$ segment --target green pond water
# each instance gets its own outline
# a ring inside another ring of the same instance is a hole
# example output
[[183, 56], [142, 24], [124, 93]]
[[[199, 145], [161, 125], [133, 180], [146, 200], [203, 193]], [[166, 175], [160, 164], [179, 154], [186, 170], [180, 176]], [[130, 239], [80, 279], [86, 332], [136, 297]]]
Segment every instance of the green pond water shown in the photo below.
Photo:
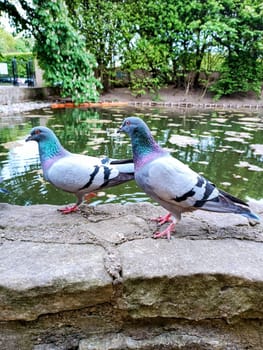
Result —
[[[55, 188], [43, 179], [39, 161], [37, 143], [24, 141], [33, 126], [45, 125], [54, 130], [64, 147], [72, 152], [88, 154], [94, 156], [107, 156], [115, 158], [128, 158], [132, 156], [130, 141], [126, 135], [116, 133], [124, 117], [128, 115], [137, 115], [144, 119], [148, 124], [158, 142], [164, 147], [170, 150], [174, 156], [186, 163], [194, 170], [204, 175], [219, 187], [245, 200], [263, 201], [263, 111], [244, 112], [210, 111], [185, 111], [150, 108], [144, 109], [126, 108], [114, 109], [66, 109], [58, 110], [44, 109], [25, 114], [0, 119], [0, 176], [3, 181], [0, 186], [8, 190], [9, 194], [0, 193], [0, 202], [22, 205], [41, 204], [52, 204], [61, 205], [75, 202], [75, 197]], [[92, 204], [107, 203], [127, 203], [145, 201], [151, 201], [132, 181], [122, 185], [99, 193], [99, 197], [92, 199]]]

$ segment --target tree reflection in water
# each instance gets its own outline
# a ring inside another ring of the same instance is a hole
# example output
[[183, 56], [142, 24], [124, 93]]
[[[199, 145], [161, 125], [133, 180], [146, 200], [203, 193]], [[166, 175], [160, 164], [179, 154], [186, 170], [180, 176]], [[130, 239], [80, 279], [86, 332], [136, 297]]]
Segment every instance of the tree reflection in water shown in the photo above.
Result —
[[[221, 188], [245, 200], [251, 198], [258, 200], [263, 200], [262, 184], [263, 156], [258, 150], [263, 148], [252, 145], [263, 145], [263, 116], [259, 113], [243, 113], [207, 111], [202, 112], [190, 111], [178, 111], [153, 108], [142, 109], [122, 108], [115, 109], [67, 109], [55, 110], [51, 112], [46, 110], [36, 116], [27, 116], [19, 122], [12, 123], [12, 117], [10, 125], [2, 127], [0, 122], [0, 174], [4, 180], [1, 185], [10, 191], [9, 195], [1, 194], [0, 201], [23, 205], [47, 203], [52, 204], [64, 204], [74, 202], [74, 196], [58, 190], [43, 180], [38, 157], [37, 144], [30, 142], [25, 144], [24, 140], [33, 126], [45, 124], [55, 131], [61, 142], [71, 152], [87, 154], [97, 156], [107, 156], [115, 158], [126, 158], [132, 155], [129, 139], [125, 136], [115, 133], [126, 115], [137, 115], [143, 118], [150, 127], [159, 143], [170, 150], [174, 156], [186, 163], [196, 171], [203, 174]], [[92, 202], [95, 204], [109, 202], [123, 203], [150, 200], [133, 181], [108, 190]]]

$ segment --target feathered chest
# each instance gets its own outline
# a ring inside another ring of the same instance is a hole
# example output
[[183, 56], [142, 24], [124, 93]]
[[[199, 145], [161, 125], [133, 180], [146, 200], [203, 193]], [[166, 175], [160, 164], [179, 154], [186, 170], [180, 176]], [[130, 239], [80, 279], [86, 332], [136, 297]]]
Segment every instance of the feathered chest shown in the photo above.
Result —
[[54, 157], [42, 160], [41, 161], [42, 168], [43, 172], [43, 177], [44, 175], [45, 180], [50, 181], [49, 177], [49, 173], [50, 169], [52, 169], [53, 166], [56, 166], [57, 162], [60, 162], [61, 160], [61, 156], [56, 156]]

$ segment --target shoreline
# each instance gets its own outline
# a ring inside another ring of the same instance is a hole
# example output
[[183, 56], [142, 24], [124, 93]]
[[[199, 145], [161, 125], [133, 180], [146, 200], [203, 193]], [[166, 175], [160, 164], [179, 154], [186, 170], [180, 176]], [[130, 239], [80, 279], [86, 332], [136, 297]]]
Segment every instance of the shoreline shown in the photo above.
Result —
[[243, 110], [256, 112], [263, 109], [263, 93], [260, 99], [256, 99], [254, 95], [248, 96], [237, 95], [233, 97], [224, 97], [218, 101], [214, 101], [211, 95], [207, 94], [204, 98], [200, 95], [201, 91], [191, 92], [187, 95], [181, 90], [175, 89], [171, 87], [167, 87], [160, 90], [156, 96], [149, 93], [139, 97], [134, 96], [127, 88], [116, 88], [108, 92], [101, 95], [98, 103], [87, 103], [76, 106], [68, 101], [67, 99], [58, 98], [54, 96], [50, 96], [49, 100], [22, 101], [17, 103], [0, 104], [0, 118], [25, 112], [29, 112], [35, 110], [45, 108], [92, 108], [96, 107], [107, 108], [123, 106], [144, 107], [155, 107], [177, 109], [188, 109], [205, 110], [209, 109], [216, 110]]
[[127, 88], [117, 88], [102, 95], [100, 101], [103, 102], [125, 102], [130, 106], [139, 106], [146, 107], [157, 106], [167, 108], [211, 109], [235, 109], [258, 110], [263, 108], [263, 92], [260, 99], [256, 98], [254, 94], [247, 94], [246, 96], [239, 94], [229, 97], [223, 97], [218, 101], [214, 101], [212, 95], [209, 93], [202, 97], [202, 91], [192, 91], [186, 95], [184, 90], [180, 89], [176, 89], [170, 86], [160, 89], [156, 97], [149, 93], [139, 97], [135, 97]]

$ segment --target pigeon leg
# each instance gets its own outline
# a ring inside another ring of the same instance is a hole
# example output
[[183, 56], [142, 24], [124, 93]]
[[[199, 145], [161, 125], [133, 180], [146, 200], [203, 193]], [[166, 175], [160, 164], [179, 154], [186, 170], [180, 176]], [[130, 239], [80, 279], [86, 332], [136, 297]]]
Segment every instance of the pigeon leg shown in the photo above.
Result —
[[[79, 205], [80, 205], [82, 201], [80, 198], [77, 203], [74, 205], [70, 207], [67, 207], [59, 209], [57, 210], [59, 211], [63, 214], [69, 214], [75, 212], [79, 210]], [[92, 192], [87, 194], [86, 194], [84, 198], [85, 198], [86, 201], [89, 201], [91, 198], [96, 197], [96, 193]]]
[[57, 210], [59, 211], [63, 214], [67, 214], [78, 211], [78, 206], [76, 203], [74, 206], [62, 208]]
[[162, 237], [167, 236], [167, 238], [169, 241], [171, 237], [171, 233], [174, 229], [176, 224], [175, 222], [172, 222], [165, 230], [160, 232], [156, 232], [153, 237], [154, 238], [158, 238]]
[[172, 214], [170, 213], [167, 214], [163, 216], [159, 216], [161, 217], [151, 219], [151, 220], [156, 222], [161, 225], [165, 223], [173, 221], [170, 218]]
[[85, 201], [89, 202], [90, 200], [91, 199], [97, 196], [97, 194], [93, 192], [91, 192], [87, 194], [86, 193], [84, 197]]

